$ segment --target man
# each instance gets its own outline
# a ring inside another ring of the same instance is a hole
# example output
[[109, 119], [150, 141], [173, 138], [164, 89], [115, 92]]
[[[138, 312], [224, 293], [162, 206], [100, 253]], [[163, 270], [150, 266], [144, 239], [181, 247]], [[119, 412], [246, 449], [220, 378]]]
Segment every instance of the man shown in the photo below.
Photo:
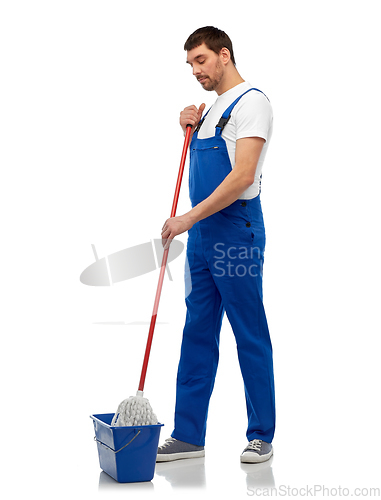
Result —
[[157, 462], [204, 456], [206, 425], [209, 401], [213, 388], [217, 368], [219, 339], [222, 318], [225, 310], [235, 336], [240, 366], [244, 382], [248, 419], [247, 438], [249, 442], [241, 456], [241, 461], [252, 463], [267, 461], [272, 455], [272, 443], [275, 427], [275, 407], [272, 350], [262, 299], [262, 271], [265, 242], [265, 234], [260, 199], [260, 186], [262, 166], [272, 132], [272, 108], [266, 96], [243, 80], [236, 68], [231, 40], [224, 32], [213, 27], [197, 29], [186, 41], [187, 62], [192, 67], [194, 75], [205, 90], [217, 92], [218, 97], [211, 109], [201, 118], [206, 105], [186, 107], [180, 114], [180, 124], [185, 133], [188, 124], [192, 125], [192, 141], [190, 147], [189, 187], [192, 209], [184, 215], [167, 219], [162, 230], [162, 239], [170, 242], [176, 235], [188, 231], [187, 257], [192, 288], [186, 299], [187, 311], [177, 378], [175, 426], [172, 436], [158, 449]]

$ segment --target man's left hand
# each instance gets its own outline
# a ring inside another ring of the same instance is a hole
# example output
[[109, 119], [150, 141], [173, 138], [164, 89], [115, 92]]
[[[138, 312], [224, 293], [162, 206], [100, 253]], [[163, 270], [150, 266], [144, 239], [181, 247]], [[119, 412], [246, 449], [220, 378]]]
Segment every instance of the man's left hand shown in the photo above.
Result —
[[171, 241], [178, 235], [190, 229], [193, 225], [190, 219], [187, 215], [182, 215], [184, 216], [173, 217], [166, 220], [163, 226], [161, 234], [162, 239], [162, 243], [165, 249], [169, 248]]

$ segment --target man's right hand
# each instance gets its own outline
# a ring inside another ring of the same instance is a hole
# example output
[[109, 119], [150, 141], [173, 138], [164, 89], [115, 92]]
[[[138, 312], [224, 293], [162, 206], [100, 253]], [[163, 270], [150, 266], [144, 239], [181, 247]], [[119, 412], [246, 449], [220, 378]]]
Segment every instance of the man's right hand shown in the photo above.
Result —
[[187, 125], [190, 124], [192, 125], [192, 134], [195, 128], [200, 120], [201, 120], [202, 114], [205, 108], [205, 103], [202, 103], [198, 109], [195, 105], [186, 107], [180, 114], [180, 124], [185, 134]]

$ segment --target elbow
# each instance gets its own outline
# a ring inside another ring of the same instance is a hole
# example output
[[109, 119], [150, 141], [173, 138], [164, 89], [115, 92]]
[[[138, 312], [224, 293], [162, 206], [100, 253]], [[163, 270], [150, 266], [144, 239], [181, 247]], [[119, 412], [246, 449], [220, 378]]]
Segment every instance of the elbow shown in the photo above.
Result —
[[255, 178], [255, 170], [253, 173], [252, 169], [246, 169], [243, 171], [235, 167], [233, 170], [236, 176], [236, 180], [242, 189], [245, 190], [251, 186], [254, 182]]
[[231, 175], [232, 175], [231, 179], [235, 178], [234, 179], [234, 183], [237, 189], [242, 192], [249, 188], [254, 182], [255, 178], [255, 173], [250, 169], [242, 169], [236, 166], [233, 169]]
[[243, 185], [245, 191], [247, 189], [254, 183], [255, 177], [253, 176], [246, 176], [243, 181]]

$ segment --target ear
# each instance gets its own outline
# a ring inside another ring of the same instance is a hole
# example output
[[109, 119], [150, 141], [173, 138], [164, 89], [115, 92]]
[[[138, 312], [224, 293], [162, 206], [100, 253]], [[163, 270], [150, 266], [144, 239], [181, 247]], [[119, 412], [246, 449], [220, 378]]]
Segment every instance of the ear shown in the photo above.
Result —
[[225, 47], [223, 47], [220, 52], [220, 56], [224, 65], [229, 64], [227, 63], [231, 60], [230, 53], [229, 49]]

